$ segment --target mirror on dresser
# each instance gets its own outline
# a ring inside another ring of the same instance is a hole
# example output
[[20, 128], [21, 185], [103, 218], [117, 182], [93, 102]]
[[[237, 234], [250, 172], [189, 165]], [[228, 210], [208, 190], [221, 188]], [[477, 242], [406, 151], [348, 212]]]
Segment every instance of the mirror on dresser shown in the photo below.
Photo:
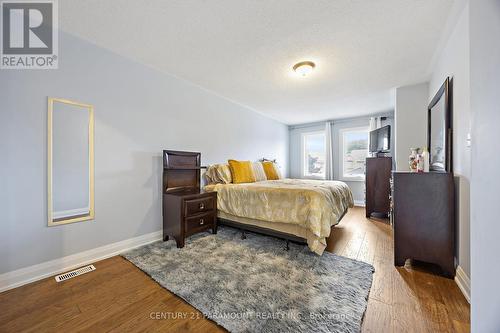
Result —
[[82, 221], [92, 220], [94, 216], [94, 138], [93, 134], [94, 118], [92, 105], [56, 98], [48, 98], [48, 119], [47, 158], [48, 164], [47, 168], [48, 210], [48, 225], [52, 226]]
[[452, 172], [452, 132], [451, 109], [451, 92], [452, 86], [449, 78], [446, 79], [432, 100], [428, 107], [428, 120], [427, 147], [429, 154], [430, 171], [448, 172]]

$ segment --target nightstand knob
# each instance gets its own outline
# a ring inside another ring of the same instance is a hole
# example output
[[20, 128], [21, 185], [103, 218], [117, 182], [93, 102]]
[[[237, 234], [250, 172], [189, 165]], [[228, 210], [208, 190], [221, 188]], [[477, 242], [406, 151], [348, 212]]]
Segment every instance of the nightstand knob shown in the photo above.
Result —
[[203, 225], [204, 224], [204, 220], [202, 217], [200, 220], [200, 225]]
[[204, 203], [200, 203], [199, 205], [199, 209], [204, 209], [205, 208]]

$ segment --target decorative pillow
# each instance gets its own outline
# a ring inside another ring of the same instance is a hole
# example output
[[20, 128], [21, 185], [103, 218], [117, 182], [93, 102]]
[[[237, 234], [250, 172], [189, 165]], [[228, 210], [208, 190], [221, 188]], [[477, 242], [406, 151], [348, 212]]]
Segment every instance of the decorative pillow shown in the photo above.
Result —
[[252, 165], [256, 181], [266, 181], [267, 179], [263, 166], [261, 162], [253, 162]]
[[218, 179], [216, 171], [216, 165], [209, 165], [204, 175], [206, 177], [208, 184], [216, 184], [221, 182]]
[[216, 170], [217, 178], [222, 182], [220, 183], [228, 184], [232, 182], [232, 177], [230, 169], [228, 164], [217, 164], [216, 166]]
[[267, 180], [279, 180], [281, 177], [279, 170], [275, 163], [270, 161], [266, 161], [262, 162], [262, 165], [266, 175]]
[[233, 183], [237, 184], [240, 183], [248, 183], [255, 182], [255, 176], [253, 170], [251, 161], [246, 161], [228, 160], [229, 167], [231, 172]]
[[274, 161], [273, 165], [276, 173], [278, 177], [278, 179], [283, 179], [283, 177], [281, 173], [280, 169], [277, 163], [275, 162]]
[[226, 164], [215, 164], [208, 167], [206, 173], [205, 171], [205, 176], [207, 179], [209, 184], [228, 184], [232, 182], [232, 179], [230, 170], [228, 165]]

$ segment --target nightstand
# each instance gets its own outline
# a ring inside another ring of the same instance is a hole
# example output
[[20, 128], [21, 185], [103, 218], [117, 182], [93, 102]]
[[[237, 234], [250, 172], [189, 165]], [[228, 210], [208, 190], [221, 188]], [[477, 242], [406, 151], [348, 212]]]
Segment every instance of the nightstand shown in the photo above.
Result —
[[214, 234], [217, 232], [217, 192], [204, 192], [196, 189], [194, 190], [185, 190], [176, 192], [172, 192], [164, 195], [163, 230], [163, 240], [167, 241], [169, 236], [173, 237], [176, 241], [178, 249], [184, 247], [185, 239], [193, 234], [211, 229]]
[[165, 150], [163, 152], [163, 240], [166, 241], [171, 237], [175, 238], [178, 248], [184, 247], [186, 237], [204, 231], [211, 229], [214, 235], [217, 231], [217, 192], [205, 192], [200, 189], [200, 179], [201, 171], [204, 167], [200, 166], [201, 158], [201, 154], [197, 152], [192, 152]]

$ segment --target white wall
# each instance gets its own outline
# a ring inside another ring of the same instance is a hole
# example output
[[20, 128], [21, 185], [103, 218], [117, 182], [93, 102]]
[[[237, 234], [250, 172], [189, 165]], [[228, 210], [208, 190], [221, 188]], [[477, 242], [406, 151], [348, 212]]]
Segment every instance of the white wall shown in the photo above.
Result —
[[500, 201], [499, 195], [500, 183], [499, 171], [500, 161], [499, 147], [500, 139], [500, 29], [500, 1], [495, 0], [470, 1], [470, 93], [472, 124], [471, 189], [471, 258], [472, 306], [472, 332], [485, 333], [500, 332], [500, 298], [499, 285], [500, 267], [499, 263], [500, 245], [500, 227], [498, 209]]
[[[289, 169], [291, 178], [302, 178], [302, 172], [301, 168], [302, 160], [302, 156], [301, 135], [304, 133], [325, 130], [325, 122], [306, 124], [290, 126], [289, 135], [290, 148], [289, 155]], [[370, 116], [361, 117], [333, 120], [332, 137], [333, 135], [333, 169], [334, 173], [333, 178], [337, 180], [342, 180], [340, 173], [341, 166], [339, 157], [342, 153], [340, 143], [340, 130], [347, 128], [364, 127], [369, 127], [369, 120]], [[350, 188], [353, 194], [354, 199], [357, 204], [364, 204], [365, 198], [365, 185], [364, 181], [347, 181], [343, 180]], [[388, 118], [382, 122], [382, 126], [391, 125], [391, 154], [393, 154], [394, 128], [393, 124], [394, 120], [392, 112], [375, 114], [372, 116], [384, 116]]]
[[429, 91], [428, 82], [414, 85], [401, 87], [396, 88], [395, 119], [395, 150], [396, 170], [401, 171], [409, 171], [408, 158], [410, 154], [410, 148], [423, 147], [427, 146], [427, 118], [428, 96]]
[[[203, 164], [225, 161], [229, 158], [256, 160], [261, 157], [276, 158], [283, 167], [285, 175], [288, 162], [288, 127], [196, 86], [122, 57], [64, 33], [60, 33], [60, 68], [56, 70], [2, 70], [0, 74], [0, 142], [2, 152], [0, 186], [0, 273], [6, 272], [156, 231], [161, 230], [161, 150], [166, 149], [201, 151]], [[91, 104], [95, 107], [95, 220], [47, 228], [46, 168], [47, 96], [65, 98]]]
[[453, 109], [453, 170], [456, 182], [457, 240], [457, 255], [458, 263], [466, 274], [470, 278], [470, 175], [471, 151], [467, 144], [467, 134], [471, 132], [470, 117], [470, 95], [469, 48], [470, 44], [469, 35], [469, 7], [464, 5], [455, 26], [447, 40], [443, 43], [441, 51], [432, 72], [432, 76], [429, 85], [428, 102], [430, 102], [448, 75], [452, 81], [453, 97], [452, 101]]

